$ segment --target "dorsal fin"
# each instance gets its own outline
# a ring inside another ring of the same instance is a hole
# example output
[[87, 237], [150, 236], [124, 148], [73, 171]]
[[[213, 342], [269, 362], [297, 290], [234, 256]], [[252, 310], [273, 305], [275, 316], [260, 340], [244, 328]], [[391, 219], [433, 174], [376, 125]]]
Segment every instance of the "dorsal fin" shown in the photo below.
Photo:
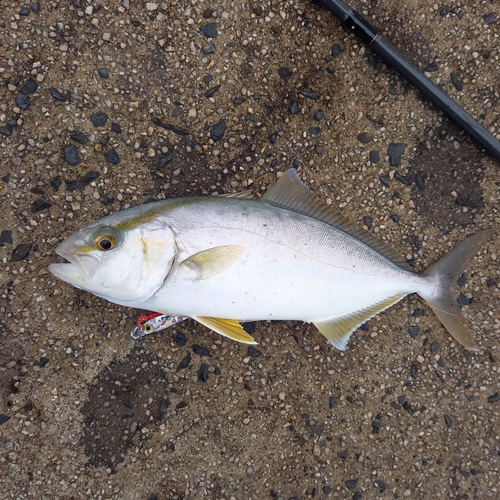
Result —
[[326, 223], [340, 230], [361, 241], [372, 248], [403, 269], [411, 270], [410, 266], [402, 256], [388, 244], [371, 233], [352, 223], [341, 214], [325, 204], [311, 191], [300, 180], [295, 169], [291, 168], [280, 177], [260, 199], [264, 202], [308, 216]]

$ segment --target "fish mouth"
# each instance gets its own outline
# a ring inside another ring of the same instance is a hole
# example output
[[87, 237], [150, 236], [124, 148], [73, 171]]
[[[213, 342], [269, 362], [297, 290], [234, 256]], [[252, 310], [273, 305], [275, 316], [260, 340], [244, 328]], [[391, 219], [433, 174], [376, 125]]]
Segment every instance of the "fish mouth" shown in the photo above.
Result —
[[76, 286], [84, 281], [92, 279], [96, 272], [99, 264], [99, 262], [97, 258], [91, 255], [74, 253], [66, 251], [62, 248], [58, 247], [55, 252], [58, 256], [55, 263], [49, 264], [49, 271], [55, 276], [64, 281]]

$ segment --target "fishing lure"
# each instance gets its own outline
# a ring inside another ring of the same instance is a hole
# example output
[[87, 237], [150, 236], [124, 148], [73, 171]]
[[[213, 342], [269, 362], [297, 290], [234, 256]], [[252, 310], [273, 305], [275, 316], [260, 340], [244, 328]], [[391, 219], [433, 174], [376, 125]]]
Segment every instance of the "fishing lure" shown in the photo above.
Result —
[[148, 335], [159, 332], [187, 319], [189, 318], [185, 316], [174, 316], [156, 313], [152, 313], [139, 318], [136, 326], [131, 333], [132, 338], [136, 340], [140, 339]]

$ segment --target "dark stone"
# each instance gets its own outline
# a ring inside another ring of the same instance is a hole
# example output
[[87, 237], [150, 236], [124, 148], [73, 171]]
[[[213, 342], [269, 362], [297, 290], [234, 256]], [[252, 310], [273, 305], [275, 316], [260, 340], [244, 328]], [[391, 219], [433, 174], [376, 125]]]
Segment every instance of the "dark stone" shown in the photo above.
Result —
[[397, 222], [395, 223], [399, 222], [399, 216], [395, 214], [391, 215], [390, 214], [391, 219], [395, 222]]
[[338, 55], [343, 52], [343, 50], [339, 44], [335, 43], [334, 43], [331, 50], [331, 55], [334, 56]]
[[261, 356], [262, 354], [262, 352], [254, 347], [252, 346], [248, 346], [248, 350], [247, 348], [248, 355], [255, 358]]
[[307, 130], [313, 135], [317, 135], [319, 133], [320, 129], [319, 127], [311, 127]]
[[329, 65], [326, 69], [326, 71], [330, 74], [334, 74], [335, 70], [333, 66]]
[[207, 75], [203, 77], [203, 79], [204, 83], [208, 84], [213, 80], [213, 76], [211, 75]]
[[330, 486], [325, 485], [324, 487], [323, 485], [323, 491], [325, 494], [329, 494], [332, 490], [332, 487]]
[[370, 151], [370, 161], [372, 164], [376, 164], [379, 162], [380, 158], [379, 152], [377, 151]]
[[496, 393], [488, 397], [488, 402], [491, 403], [497, 402], [500, 401], [500, 394], [498, 393]]
[[408, 186], [411, 185], [411, 181], [405, 176], [401, 175], [399, 172], [395, 172], [394, 174], [394, 178], [398, 180], [400, 182]]
[[17, 13], [21, 16], [25, 16], [29, 15], [29, 11], [30, 12], [28, 8], [26, 7], [24, 7]]
[[210, 357], [210, 353], [208, 349], [204, 347], [196, 345], [193, 345], [192, 348], [194, 353], [200, 356], [205, 357]]
[[47, 209], [51, 207], [52, 205], [46, 200], [42, 198], [40, 198], [34, 202], [31, 208], [31, 213], [36, 213]]
[[33, 247], [29, 244], [20, 244], [13, 250], [11, 258], [12, 261], [20, 261], [26, 258], [29, 254], [32, 248]]
[[437, 352], [439, 350], [440, 344], [436, 341], [435, 341], [431, 343], [430, 348], [431, 352]]
[[0, 425], [1, 425], [7, 422], [10, 418], [10, 417], [6, 415], [0, 414]]
[[40, 3], [38, 2], [36, 2], [32, 4], [31, 3], [30, 7], [33, 12], [38, 15], [40, 11]]
[[424, 190], [425, 185], [422, 177], [420, 173], [418, 171], [415, 176], [415, 182], [419, 190]]
[[463, 274], [458, 278], [457, 282], [457, 286], [458, 285], [461, 287], [465, 286], [467, 282], [467, 278], [465, 274]]
[[377, 484], [381, 491], [385, 491], [387, 489], [387, 485], [384, 481], [380, 480], [377, 480]]
[[189, 352], [183, 359], [178, 366], [176, 370], [176, 372], [180, 372], [179, 371], [188, 367], [191, 361], [191, 355]]
[[444, 415], [444, 419], [446, 424], [448, 428], [451, 428], [452, 426], [452, 422], [451, 418], [447, 415]]
[[436, 63], [432, 63], [430, 64], [424, 68], [424, 71], [427, 72], [434, 72], [438, 70], [439, 68], [439, 67]]
[[455, 72], [451, 72], [450, 75], [450, 79], [452, 84], [458, 91], [462, 91], [463, 89], [463, 85], [459, 80]]
[[172, 132], [176, 133], [178, 135], [184, 136], [189, 135], [189, 132], [185, 130], [168, 123], [163, 123], [160, 119], [156, 118], [152, 118], [154, 119], [152, 120], [154, 124]]
[[93, 171], [89, 171], [84, 177], [78, 180], [73, 180], [65, 181], [66, 187], [68, 191], [74, 191], [85, 187], [100, 175], [99, 172]]
[[300, 91], [300, 94], [304, 97], [308, 98], [309, 99], [316, 100], [320, 98], [321, 96], [321, 94], [319, 92], [315, 91], [310, 91], [312, 92], [306, 91]]
[[329, 407], [332, 408], [334, 407], [338, 399], [338, 398], [334, 396], [330, 396], [329, 401]]
[[242, 326], [245, 332], [251, 334], [255, 332], [256, 327], [256, 323], [255, 321], [253, 322], [247, 322], [242, 324]]
[[106, 161], [109, 163], [114, 164], [118, 164], [120, 161], [119, 155], [115, 149], [110, 149], [106, 156]]
[[111, 205], [115, 200], [115, 199], [110, 197], [104, 196], [106, 197], [101, 198], [100, 202], [105, 206]]
[[494, 13], [490, 13], [484, 16], [483, 15], [483, 19], [487, 24], [491, 24], [495, 22], [495, 17]]
[[220, 83], [219, 85], [216, 85], [216, 86], [209, 89], [204, 93], [204, 96], [208, 98], [212, 97], [221, 87]]
[[59, 179], [57, 178], [52, 180], [51, 181], [51, 185], [54, 191], [57, 192], [59, 188], [62, 183], [63, 182]]
[[206, 55], [208, 55], [216, 52], [216, 48], [214, 44], [210, 44], [210, 45], [204, 47], [203, 49], [203, 53]]
[[74, 141], [83, 145], [87, 144], [89, 141], [89, 140], [86, 135], [82, 132], [77, 132], [79, 133], [70, 136], [70, 139]]
[[115, 133], [119, 134], [122, 133], [122, 129], [120, 125], [118, 123], [114, 122], [111, 125], [111, 130]]
[[167, 154], [161, 157], [160, 158], [158, 164], [158, 169], [161, 169], [173, 159], [173, 154], [171, 153], [167, 153]]
[[69, 91], [64, 95], [59, 92], [56, 88], [49, 88], [49, 91], [53, 98], [60, 101], [69, 101], [71, 98], [71, 92]]
[[376, 421], [372, 421], [372, 432], [373, 434], [377, 434], [379, 432], [380, 428], [380, 423]]
[[200, 366], [200, 368], [198, 372], [198, 379], [202, 382], [206, 382], [208, 378], [208, 365], [204, 363]]
[[365, 224], [368, 228], [369, 229], [371, 229], [373, 221], [372, 217], [366, 216], [362, 218]]
[[280, 77], [282, 79], [286, 81], [287, 80], [292, 76], [292, 73], [288, 68], [284, 67], [280, 67], [278, 70], [278, 74]]
[[7, 244], [11, 244], [13, 243], [12, 236], [12, 231], [8, 230], [2, 230], [1, 234], [0, 235], [0, 243]]
[[359, 328], [364, 331], [368, 331], [369, 329], [369, 323], [368, 321], [364, 323], [359, 327]]
[[289, 104], [288, 109], [291, 114], [294, 115], [298, 114], [300, 110], [298, 102], [294, 100], [292, 100]]
[[185, 345], [187, 341], [186, 336], [181, 332], [176, 332], [174, 336], [173, 337], [174, 341], [177, 345], [181, 347]]
[[63, 148], [63, 152], [64, 158], [70, 165], [75, 166], [79, 165], [81, 162], [77, 148], [72, 144], [70, 144], [64, 147]]
[[217, 24], [215, 23], [211, 23], [201, 27], [200, 30], [204, 37], [213, 38], [217, 37], [218, 34], [217, 29]]
[[362, 498], [362, 494], [358, 491], [356, 492], [355, 492], [352, 498], [352, 500], [361, 500]]
[[408, 329], [408, 332], [412, 339], [416, 339], [416, 338], [420, 332], [420, 327], [418, 326], [413, 326]]
[[38, 364], [40, 368], [42, 368], [46, 366], [48, 364], [49, 360], [49, 359], [43, 356], [41, 356]]
[[213, 126], [211, 133], [211, 137], [214, 142], [217, 142], [222, 139], [226, 130], [226, 124], [225, 120], [221, 119], [218, 123]]
[[317, 111], [313, 116], [314, 120], [319, 121], [324, 117], [324, 112], [320, 110], [321, 111]]
[[345, 481], [345, 484], [348, 489], [354, 489], [356, 487], [357, 481], [358, 480], [352, 479], [354, 480], [349, 480]]
[[39, 86], [36, 80], [30, 79], [24, 84], [24, 85], [21, 90], [22, 95], [29, 95], [34, 93], [38, 90]]
[[212, 17], [214, 11], [211, 9], [206, 9], [203, 13], [203, 17], [206, 19], [210, 19], [208, 18]]
[[240, 97], [236, 97], [238, 98], [234, 98], [232, 102], [233, 102], [234, 105], [240, 105], [246, 101], [246, 98]]
[[388, 153], [390, 160], [390, 165], [393, 166], [399, 166], [401, 161], [401, 157], [404, 153], [407, 146], [406, 144], [402, 143], [391, 143], [388, 149]]
[[176, 409], [182, 409], [188, 406], [188, 404], [186, 402], [182, 401], [176, 405]]
[[109, 74], [107, 70], [104, 68], [100, 68], [98, 72], [99, 72], [99, 76], [104, 79], [108, 79], [109, 78]]
[[102, 112], [98, 112], [91, 115], [90, 118], [95, 128], [96, 127], [103, 127], [106, 123], [108, 119], [108, 115], [106, 113]]
[[25, 110], [26, 109], [30, 106], [30, 102], [28, 97], [25, 95], [21, 95], [23, 94], [16, 96], [15, 101], [16, 105]]
[[247, 114], [245, 118], [248, 121], [255, 121], [255, 115], [251, 114]]
[[416, 308], [412, 313], [412, 316], [415, 317], [421, 317], [425, 316], [425, 312], [424, 310], [420, 308]]
[[362, 133], [357, 136], [357, 140], [362, 143], [365, 144], [366, 144], [372, 141], [374, 137], [373, 134], [367, 133]]
[[380, 181], [384, 186], [389, 187], [389, 176], [385, 175], [380, 177]]
[[10, 136], [12, 133], [14, 127], [10, 124], [8, 123], [4, 126], [0, 127], [0, 134], [7, 136]]
[[410, 373], [411, 377], [414, 378], [417, 376], [418, 368], [419, 367], [415, 364], [413, 363], [411, 364]]
[[487, 286], [494, 286], [496, 285], [496, 281], [492, 278], [488, 278], [486, 282]]
[[467, 305], [471, 303], [471, 299], [467, 298], [465, 295], [461, 294], [460, 294], [457, 299], [457, 303], [461, 305]]

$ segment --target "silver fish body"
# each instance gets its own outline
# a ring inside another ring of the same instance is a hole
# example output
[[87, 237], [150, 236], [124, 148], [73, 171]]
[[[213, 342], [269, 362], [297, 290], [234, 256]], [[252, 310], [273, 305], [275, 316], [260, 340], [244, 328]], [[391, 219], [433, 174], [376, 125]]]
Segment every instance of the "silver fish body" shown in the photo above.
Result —
[[352, 225], [339, 214], [322, 204], [300, 181], [295, 171], [290, 170], [259, 200], [246, 197], [208, 197], [166, 200], [126, 210], [89, 224], [63, 242], [55, 251], [70, 262], [50, 265], [51, 272], [65, 281], [121, 305], [193, 318], [217, 332], [250, 344], [254, 340], [240, 328], [237, 320], [299, 320], [311, 322], [339, 349], [344, 349], [352, 332], [371, 317], [411, 293], [416, 293], [426, 300], [449, 331], [468, 348], [475, 349], [475, 343], [464, 319], [450, 294], [453, 279], [492, 234], [491, 230], [480, 232], [466, 240], [445, 259], [423, 274], [414, 273], [396, 252], [374, 236]]

